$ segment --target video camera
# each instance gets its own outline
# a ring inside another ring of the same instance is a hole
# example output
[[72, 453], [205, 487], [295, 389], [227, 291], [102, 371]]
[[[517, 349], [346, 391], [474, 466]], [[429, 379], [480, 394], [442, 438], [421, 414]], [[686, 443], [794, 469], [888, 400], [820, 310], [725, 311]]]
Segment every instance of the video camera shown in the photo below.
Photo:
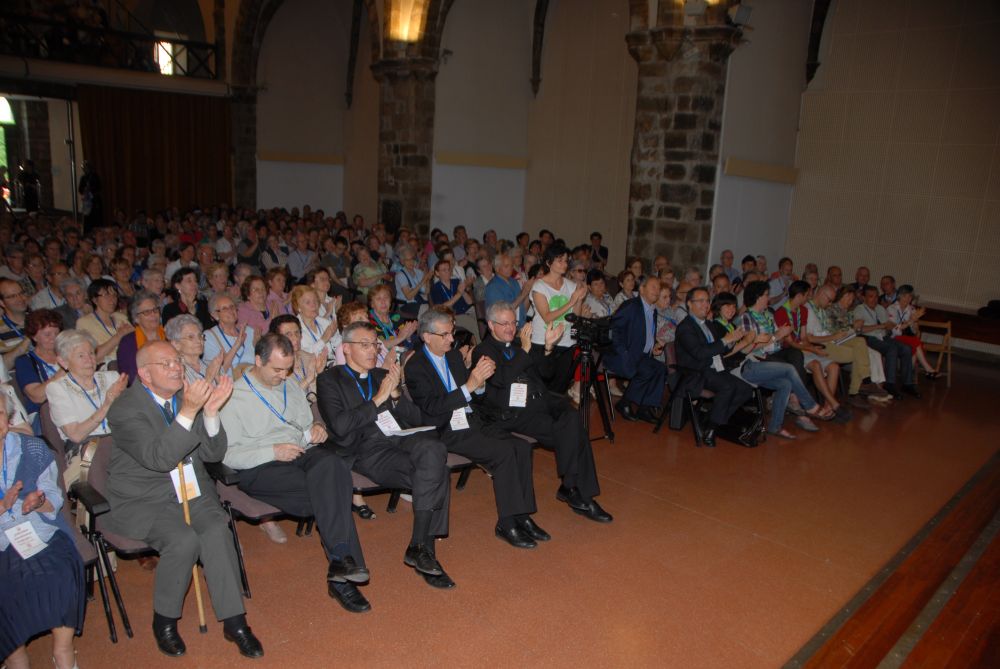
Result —
[[612, 325], [610, 316], [599, 318], [586, 318], [573, 313], [568, 313], [565, 318], [572, 326], [571, 333], [576, 339], [581, 348], [585, 349], [609, 347], [612, 343]]

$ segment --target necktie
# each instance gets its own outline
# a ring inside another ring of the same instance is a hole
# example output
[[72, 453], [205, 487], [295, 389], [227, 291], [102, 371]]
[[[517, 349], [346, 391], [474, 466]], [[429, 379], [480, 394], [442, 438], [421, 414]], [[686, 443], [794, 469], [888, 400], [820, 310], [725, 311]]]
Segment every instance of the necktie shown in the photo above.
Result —
[[172, 403], [170, 401], [166, 401], [163, 405], [163, 411], [168, 423], [172, 422], [174, 418], [172, 407]]

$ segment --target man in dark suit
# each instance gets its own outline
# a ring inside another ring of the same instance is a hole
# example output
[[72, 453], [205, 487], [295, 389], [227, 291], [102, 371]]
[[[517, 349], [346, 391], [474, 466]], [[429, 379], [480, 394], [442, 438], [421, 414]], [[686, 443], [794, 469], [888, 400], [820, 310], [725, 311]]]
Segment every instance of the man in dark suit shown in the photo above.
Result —
[[613, 374], [629, 379], [629, 383], [623, 397], [617, 405], [620, 414], [627, 420], [634, 421], [640, 419], [655, 423], [658, 417], [654, 412], [661, 404], [667, 376], [667, 366], [653, 357], [663, 351], [663, 345], [656, 342], [655, 334], [656, 326], [655, 304], [660, 293], [660, 281], [654, 276], [646, 276], [641, 285], [638, 296], [625, 301], [612, 317], [612, 339], [614, 346], [603, 358], [604, 367]]
[[486, 381], [485, 392], [474, 405], [489, 423], [491, 431], [500, 430], [507, 434], [514, 432], [530, 436], [555, 451], [558, 474], [563, 481], [556, 493], [557, 500], [567, 503], [574, 512], [597, 522], [612, 522], [612, 517], [593, 498], [600, 493], [593, 453], [580, 413], [572, 408], [566, 398], [547, 391], [543, 378], [552, 371], [546, 368], [552, 359], [550, 351], [563, 334], [564, 322], [545, 331], [544, 355], [536, 359], [527, 353], [531, 348], [531, 322], [524, 326], [517, 341], [517, 318], [514, 304], [507, 302], [496, 302], [487, 311], [487, 321], [490, 333], [473, 352], [472, 363], [474, 367], [484, 357], [493, 361], [496, 372]]
[[454, 338], [454, 319], [451, 310], [445, 307], [432, 307], [420, 317], [420, 334], [423, 344], [410, 358], [405, 366], [405, 379], [414, 403], [420, 408], [423, 424], [435, 426], [449, 451], [462, 455], [483, 466], [491, 473], [499, 518], [495, 530], [496, 536], [519, 548], [535, 548], [538, 542], [547, 540], [551, 537], [530, 518], [536, 510], [532, 476], [532, 448], [525, 440], [484, 432], [482, 419], [470, 406], [473, 393], [482, 392], [482, 387], [495, 370], [494, 362], [484, 356], [470, 372], [462, 352], [451, 349]]
[[377, 367], [378, 339], [374, 326], [367, 322], [348, 324], [343, 333], [344, 364], [329, 369], [317, 377], [317, 405], [339, 453], [350, 462], [354, 470], [385, 486], [410, 489], [413, 497], [413, 523], [411, 539], [404, 555], [404, 563], [414, 568], [432, 587], [451, 588], [455, 585], [436, 559], [434, 544], [435, 537], [448, 535], [450, 475], [447, 465], [447, 450], [434, 431], [417, 433], [406, 436], [392, 435], [393, 431], [422, 426], [420, 410], [408, 399], [400, 394], [400, 368], [393, 359], [388, 370]]
[[705, 322], [710, 310], [709, 290], [703, 286], [690, 289], [686, 299], [689, 315], [676, 328], [675, 350], [679, 369], [698, 375], [698, 387], [707, 389], [715, 393], [708, 425], [703, 434], [702, 442], [705, 446], [715, 447], [715, 428], [727, 423], [736, 410], [752, 397], [753, 388], [741, 379], [725, 371], [721, 357], [747, 333], [743, 328], [736, 328], [721, 339], [714, 338]]
[[[183, 655], [187, 648], [176, 629], [196, 561], [202, 563], [216, 617], [223, 622], [225, 639], [235, 642], [243, 656], [260, 657], [264, 650], [246, 622], [236, 554], [227, 524], [228, 520], [203, 463], [223, 460], [228, 442], [218, 412], [232, 392], [232, 380], [222, 376], [214, 387], [204, 380], [186, 384], [182, 362], [172, 344], [157, 341], [147, 344], [137, 353], [138, 383], [133, 384], [113, 404], [107, 416], [114, 441], [111, 455], [107, 493], [111, 508], [108, 519], [110, 530], [147, 543], [159, 552], [160, 557], [155, 576], [153, 629], [159, 649], [169, 656]], [[180, 489], [171, 479], [179, 464], [183, 464], [189, 490], [196, 480], [198, 495], [189, 497], [191, 524], [186, 524], [179, 499]]]

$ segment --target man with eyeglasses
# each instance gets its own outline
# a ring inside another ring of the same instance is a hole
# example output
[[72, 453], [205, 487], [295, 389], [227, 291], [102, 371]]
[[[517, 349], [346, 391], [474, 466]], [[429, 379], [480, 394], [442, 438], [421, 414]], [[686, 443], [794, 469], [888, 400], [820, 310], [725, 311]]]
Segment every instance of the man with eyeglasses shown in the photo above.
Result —
[[400, 391], [400, 365], [392, 359], [386, 370], [377, 366], [379, 342], [374, 326], [367, 322], [354, 322], [344, 328], [342, 346], [345, 362], [320, 374], [316, 382], [318, 407], [331, 432], [339, 453], [352, 464], [353, 469], [381, 485], [412, 490], [413, 500], [413, 520], [411, 538], [404, 554], [404, 564], [414, 568], [431, 587], [446, 589], [455, 585], [436, 559], [435, 539], [448, 534], [450, 472], [447, 467], [447, 449], [434, 431], [403, 435], [399, 431], [423, 426], [421, 411]]
[[327, 578], [328, 594], [349, 611], [361, 613], [371, 607], [355, 585], [369, 579], [351, 510], [352, 478], [348, 464], [330, 448], [323, 446], [328, 437], [325, 426], [315, 421], [305, 393], [297, 383], [287, 381], [294, 366], [294, 351], [291, 342], [284, 335], [269, 333], [262, 336], [255, 347], [255, 364], [234, 385], [232, 397], [221, 412], [222, 422], [230, 438], [224, 463], [239, 471], [238, 487], [249, 495], [296, 517], [315, 517], [328, 563]]
[[0, 279], [0, 306], [3, 310], [0, 316], [0, 352], [3, 356], [4, 363], [8, 369], [13, 368], [15, 359], [28, 351], [31, 342], [25, 335], [24, 330], [29, 301], [21, 284], [13, 279]]
[[[135, 383], [113, 403], [107, 417], [113, 438], [106, 494], [112, 508], [106, 517], [109, 529], [124, 536], [147, 543], [159, 553], [154, 585], [152, 630], [159, 650], [169, 656], [181, 656], [187, 649], [177, 627], [191, 582], [192, 568], [198, 561], [202, 564], [216, 618], [223, 623], [224, 638], [235, 643], [242, 655], [260, 658], [264, 649], [247, 624], [236, 553], [228, 526], [228, 518], [218, 500], [215, 485], [205, 470], [204, 462], [219, 462], [226, 454], [227, 438], [218, 414], [232, 393], [232, 380], [222, 376], [214, 386], [203, 379], [187, 384], [178, 352], [167, 342], [153, 341], [140, 348], [136, 356], [139, 383]], [[182, 506], [179, 468], [183, 470], [191, 521], [186, 523]]]
[[408, 360], [405, 367], [405, 379], [414, 403], [420, 408], [423, 424], [435, 426], [448, 451], [462, 455], [483, 466], [492, 476], [498, 516], [494, 534], [514, 547], [528, 549], [537, 547], [537, 541], [547, 541], [551, 536], [530, 518], [536, 511], [532, 474], [532, 448], [525, 440], [485, 431], [480, 413], [471, 407], [472, 394], [482, 394], [484, 383], [495, 373], [496, 364], [487, 357], [482, 357], [470, 371], [471, 351], [453, 350], [455, 326], [452, 310], [438, 306], [430, 309], [421, 315], [419, 331], [423, 345]]
[[494, 429], [531, 436], [555, 451], [557, 470], [561, 483], [555, 497], [569, 506], [572, 511], [593, 521], [608, 523], [614, 519], [594, 499], [600, 492], [591, 444], [579, 412], [573, 409], [565, 397], [548, 392], [543, 379], [552, 372], [545, 367], [553, 360], [549, 353], [562, 336], [565, 322], [545, 330], [545, 355], [537, 360], [527, 353], [531, 348], [531, 323], [525, 325], [518, 334], [515, 311], [512, 303], [500, 302], [494, 304], [487, 310], [488, 336], [473, 352], [472, 361], [474, 367], [484, 356], [494, 363], [496, 372], [487, 379], [482, 400], [476, 404]]
[[752, 397], [753, 388], [741, 379], [725, 370], [722, 358], [747, 332], [739, 326], [720, 339], [714, 337], [706, 324], [711, 308], [708, 288], [700, 286], [691, 289], [686, 298], [689, 316], [679, 323], [676, 330], [675, 347], [678, 367], [692, 374], [698, 374], [697, 385], [692, 391], [696, 397], [704, 387], [714, 393], [709, 422], [704, 431], [700, 445], [715, 447], [715, 430], [728, 422], [734, 413]]

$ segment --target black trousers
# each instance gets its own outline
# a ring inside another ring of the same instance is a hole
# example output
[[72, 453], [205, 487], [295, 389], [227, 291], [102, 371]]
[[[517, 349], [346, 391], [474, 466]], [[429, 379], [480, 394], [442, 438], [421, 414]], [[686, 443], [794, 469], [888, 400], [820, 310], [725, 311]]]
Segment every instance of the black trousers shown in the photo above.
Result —
[[456, 432], [449, 429], [440, 436], [449, 451], [467, 457], [475, 463], [484, 466], [491, 475], [492, 479], [498, 516], [503, 517], [535, 513], [536, 507], [533, 484], [532, 447], [522, 439], [486, 433], [470, 415], [470, 428]]
[[579, 412], [571, 408], [568, 402], [562, 401], [562, 406], [550, 404], [548, 412], [526, 409], [507, 419], [492, 424], [487, 430], [492, 433], [499, 429], [505, 433], [515, 432], [532, 437], [545, 447], [552, 448], [555, 453], [558, 474], [567, 488], [576, 487], [586, 499], [592, 498], [600, 493], [591, 441], [583, 428], [582, 418]]
[[912, 351], [907, 345], [888, 337], [881, 339], [865, 336], [868, 347], [877, 351], [882, 355], [885, 361], [885, 372], [887, 382], [891, 384], [901, 383], [905, 385], [912, 385], [914, 382], [912, 356]]
[[[557, 394], [565, 393], [573, 380], [574, 372], [576, 368], [574, 353], [576, 346], [565, 347], [556, 346], [551, 354], [552, 359], [552, 373], [550, 377], [543, 379], [548, 389]], [[530, 354], [535, 364], [539, 365], [545, 356], [544, 345], [532, 344]]]
[[355, 461], [353, 469], [382, 486], [411, 489], [414, 511], [432, 511], [429, 533], [433, 536], [444, 536], [448, 534], [450, 491], [450, 473], [447, 466], [447, 448], [438, 438], [419, 433], [409, 436], [369, 440], [365, 442], [362, 452]]
[[364, 560], [351, 509], [353, 483], [349, 467], [342, 458], [324, 446], [314, 446], [292, 462], [274, 461], [240, 472], [238, 487], [250, 496], [270, 504], [293, 516], [315, 518], [328, 560], [334, 557], [333, 549], [340, 544], [346, 544], [350, 555], [363, 567]]
[[667, 365], [645, 354], [639, 361], [636, 373], [630, 380], [623, 397], [623, 401], [632, 402], [640, 406], [660, 407], [662, 403], [668, 370]]
[[726, 424], [739, 407], [748, 401], [753, 396], [753, 387], [728, 372], [720, 372], [710, 369], [702, 372], [704, 380], [704, 387], [715, 394], [710, 415], [710, 421], [714, 427]]

